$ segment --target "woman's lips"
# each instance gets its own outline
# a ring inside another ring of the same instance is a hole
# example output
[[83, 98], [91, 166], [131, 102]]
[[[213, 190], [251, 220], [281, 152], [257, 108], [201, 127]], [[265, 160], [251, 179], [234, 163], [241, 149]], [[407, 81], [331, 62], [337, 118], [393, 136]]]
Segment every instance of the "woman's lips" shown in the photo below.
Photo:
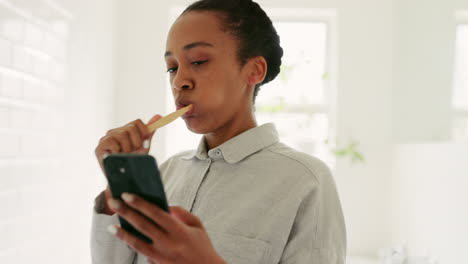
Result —
[[[194, 106], [193, 104], [189, 104], [193, 106], [182, 116], [183, 118], [187, 117], [191, 117], [194, 111]], [[179, 105], [177, 108], [178, 111], [180, 109], [186, 107], [186, 105]]]

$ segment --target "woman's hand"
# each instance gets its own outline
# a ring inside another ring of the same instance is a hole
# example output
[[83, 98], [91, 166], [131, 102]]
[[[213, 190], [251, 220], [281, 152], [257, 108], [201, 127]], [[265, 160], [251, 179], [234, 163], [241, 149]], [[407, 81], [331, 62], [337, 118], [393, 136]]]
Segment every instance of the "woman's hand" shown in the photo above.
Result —
[[[146, 125], [139, 119], [138, 119], [121, 127], [109, 130], [104, 137], [101, 138], [95, 150], [95, 155], [104, 174], [103, 160], [106, 154], [115, 153], [147, 153], [149, 152], [151, 140], [154, 134], [149, 132]], [[113, 214], [106, 202], [102, 213], [109, 215]], [[112, 196], [108, 185], [104, 192], [106, 200]], [[153, 123], [162, 118], [160, 115], [155, 115], [148, 123], [148, 125]]]
[[[126, 202], [124, 203], [114, 199], [108, 202], [111, 207], [111, 209], [127, 220], [131, 224], [142, 233], [153, 240], [152, 244], [144, 242], [125, 230], [117, 226], [110, 226], [109, 230], [135, 250], [148, 257], [149, 262], [162, 264], [169, 263], [210, 263], [214, 264], [219, 263], [225, 263], [223, 259], [217, 254], [212, 245], [207, 233], [198, 217], [180, 207], [174, 206], [170, 207], [170, 214], [141, 198], [136, 195], [125, 193], [121, 198]], [[159, 228], [144, 217], [145, 216], [158, 224], [162, 228]], [[143, 216], [134, 210], [141, 212]]]
[[[154, 133], [149, 133], [147, 127], [139, 118], [121, 127], [109, 130], [104, 137], [101, 138], [95, 150], [95, 154], [101, 167], [104, 172], [103, 165], [103, 159], [106, 154], [115, 153], [148, 153], [151, 140]], [[155, 115], [149, 122], [148, 124], [154, 123], [162, 117], [159, 115]]]

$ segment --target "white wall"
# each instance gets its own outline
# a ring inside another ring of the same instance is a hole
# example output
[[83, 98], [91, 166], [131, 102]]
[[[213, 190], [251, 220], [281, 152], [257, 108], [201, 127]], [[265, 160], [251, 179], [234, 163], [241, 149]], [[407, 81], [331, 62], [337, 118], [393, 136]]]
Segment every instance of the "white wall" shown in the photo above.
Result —
[[[0, 123], [1, 152], [0, 159], [0, 200], [2, 210], [0, 214], [0, 263], [90, 263], [89, 238], [92, 203], [93, 198], [103, 187], [103, 179], [93, 155], [95, 145], [99, 138], [110, 125], [113, 101], [112, 95], [113, 71], [113, 1], [109, 0], [95, 2], [91, 0], [69, 1], [11, 1], [1, 0], [0, 5], [0, 34], [2, 39], [7, 39], [8, 45], [1, 47], [3, 72], [16, 78], [15, 82], [2, 82], [0, 90], [0, 115], [3, 119]], [[69, 25], [69, 33], [64, 35], [57, 28], [57, 23]], [[64, 77], [54, 78], [56, 68], [65, 73]], [[65, 39], [54, 44], [47, 39]], [[32, 25], [33, 31], [27, 28]]]
[[437, 1], [428, 1], [418, 0], [412, 1], [400, 0], [396, 2], [395, 23], [395, 63], [394, 88], [392, 94], [392, 140], [396, 145], [394, 152], [394, 169], [391, 180], [391, 207], [392, 231], [391, 242], [408, 246], [410, 255], [432, 257], [440, 263], [466, 263], [465, 251], [468, 247], [466, 223], [468, 218], [463, 201], [468, 199], [465, 194], [467, 186], [466, 177], [467, 173], [466, 144], [444, 143], [450, 139], [451, 126], [452, 96], [456, 20], [455, 12], [459, 10], [468, 10], [468, 2], [459, 0]]
[[339, 58], [338, 119], [338, 139], [359, 141], [366, 160], [364, 164], [351, 165], [348, 161], [338, 160], [336, 174], [336, 178], [343, 203], [348, 230], [349, 242], [348, 250], [350, 255], [367, 255], [374, 256], [377, 249], [386, 245], [388, 236], [388, 186], [390, 167], [390, 103], [389, 99], [392, 87], [393, 41], [393, 1], [341, 1], [339, 7]]
[[67, 216], [63, 224], [66, 231], [62, 240], [56, 242], [61, 246], [68, 241], [73, 242], [67, 256], [66, 263], [91, 263], [89, 246], [91, 217], [91, 212], [95, 196], [104, 189], [105, 181], [94, 155], [94, 150], [99, 140], [111, 126], [114, 118], [114, 95], [115, 91], [114, 68], [114, 45], [115, 1], [111, 0], [102, 0], [98, 1], [88, 0], [68, 0], [67, 7], [75, 13], [75, 20], [73, 24], [74, 36], [71, 43], [71, 89], [68, 98], [68, 106], [67, 131], [65, 145], [67, 160], [63, 173], [69, 180], [68, 185], [60, 185], [63, 194], [59, 199], [66, 199], [62, 203], [65, 208], [56, 209]]
[[463, 0], [432, 1], [416, 0], [412, 1], [398, 0], [396, 6], [395, 22], [397, 34], [396, 38], [395, 65], [395, 86], [393, 92], [393, 134], [395, 143], [402, 143], [449, 140], [451, 127], [451, 91], [453, 83], [453, 76], [455, 36], [455, 10], [468, 9], [468, 2]]
[[466, 252], [468, 245], [468, 212], [466, 208], [468, 181], [467, 175], [468, 167], [468, 144], [446, 143], [401, 144], [395, 148], [395, 169], [392, 200], [393, 200], [392, 216], [394, 221], [392, 228], [392, 241], [396, 244], [407, 245], [410, 255], [431, 258], [441, 264], [460, 263], [468, 263]]
[[[134, 1], [118, 1], [116, 12], [116, 24], [117, 30], [115, 38], [116, 58], [116, 105], [114, 115], [114, 126], [120, 126], [139, 118], [146, 123], [154, 114], [166, 114], [167, 78], [164, 57], [166, 38], [166, 33], [169, 27], [169, 11], [170, 3], [166, 1], [140, 0], [136, 5]], [[159, 161], [159, 156], [164, 156], [164, 142], [165, 130], [160, 130], [155, 136], [152, 143], [152, 152]]]

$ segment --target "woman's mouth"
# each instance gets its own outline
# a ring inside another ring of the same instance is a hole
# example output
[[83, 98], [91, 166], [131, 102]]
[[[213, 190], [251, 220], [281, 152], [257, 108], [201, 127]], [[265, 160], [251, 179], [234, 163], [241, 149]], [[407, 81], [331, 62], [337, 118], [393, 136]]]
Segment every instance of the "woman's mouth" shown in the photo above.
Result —
[[186, 105], [179, 105], [177, 106], [177, 110], [178, 110], [187, 106], [191, 105], [191, 108], [181, 117], [184, 118], [191, 117], [194, 111], [194, 106], [193, 104], [190, 104]]

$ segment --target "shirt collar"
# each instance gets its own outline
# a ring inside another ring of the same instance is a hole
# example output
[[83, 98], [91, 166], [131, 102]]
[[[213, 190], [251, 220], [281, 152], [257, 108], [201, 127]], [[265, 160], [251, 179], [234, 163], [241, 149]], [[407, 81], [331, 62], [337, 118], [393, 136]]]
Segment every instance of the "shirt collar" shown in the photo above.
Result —
[[202, 160], [205, 160], [209, 158], [217, 160], [218, 159], [223, 159], [229, 163], [236, 163], [242, 160], [248, 156], [261, 150], [279, 141], [278, 134], [276, 129], [273, 123], [269, 123], [250, 129], [230, 139], [214, 149], [208, 150], [207, 149], [205, 137], [201, 138], [199, 145], [196, 151], [190, 155], [181, 158], [184, 160], [189, 160], [195, 158]]

